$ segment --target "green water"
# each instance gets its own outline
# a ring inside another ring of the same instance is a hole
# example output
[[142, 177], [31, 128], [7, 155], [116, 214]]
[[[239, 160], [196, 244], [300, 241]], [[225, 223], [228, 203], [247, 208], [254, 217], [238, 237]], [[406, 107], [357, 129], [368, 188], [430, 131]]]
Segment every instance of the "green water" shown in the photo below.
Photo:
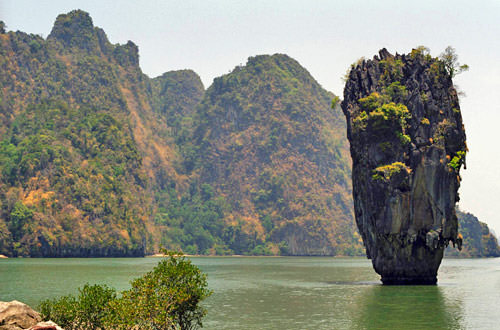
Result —
[[[439, 271], [439, 286], [381, 286], [368, 260], [360, 258], [344, 258], [200, 257], [191, 260], [209, 275], [209, 286], [215, 293], [204, 303], [209, 312], [204, 323], [206, 329], [498, 329], [500, 325], [500, 259], [445, 259]], [[0, 300], [5, 301], [16, 299], [34, 306], [42, 299], [76, 292], [77, 288], [85, 283], [105, 283], [120, 290], [128, 288], [129, 281], [154, 267], [158, 260], [154, 258], [134, 259], [10, 259], [0, 260]]]

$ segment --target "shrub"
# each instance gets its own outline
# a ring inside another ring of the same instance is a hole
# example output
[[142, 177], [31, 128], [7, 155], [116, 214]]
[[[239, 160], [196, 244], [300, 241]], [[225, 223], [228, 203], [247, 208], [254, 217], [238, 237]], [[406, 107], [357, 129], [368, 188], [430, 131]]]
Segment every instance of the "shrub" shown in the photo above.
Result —
[[75, 297], [71, 295], [67, 296], [64, 296], [57, 299], [44, 300], [39, 304], [38, 308], [44, 320], [51, 320], [55, 322], [62, 327], [66, 329], [73, 329], [73, 323], [75, 319], [76, 310], [77, 302]]
[[393, 175], [403, 172], [410, 173], [411, 169], [401, 162], [394, 162], [394, 163], [377, 167], [373, 171], [372, 179], [375, 180], [383, 180], [390, 181]]
[[448, 164], [448, 166], [456, 171], [458, 171], [463, 163], [465, 159], [466, 152], [464, 151], [458, 151], [457, 153], [451, 160]]
[[115, 290], [105, 285], [93, 285], [85, 284], [79, 291], [79, 295], [75, 297], [71, 295], [65, 296], [58, 299], [48, 300], [42, 301], [39, 307], [41, 313], [44, 319], [49, 320], [53, 320], [61, 326], [67, 329], [90, 329], [94, 330], [103, 328], [105, 318], [109, 310], [110, 302], [116, 299], [116, 294]]
[[161, 261], [153, 270], [142, 277], [133, 281], [131, 289], [123, 292], [122, 298], [114, 303], [116, 314], [115, 322], [110, 322], [120, 325], [140, 325], [141, 329], [174, 329], [178, 327], [182, 329], [192, 329], [202, 325], [202, 317], [206, 314], [206, 310], [198, 305], [201, 301], [210, 295], [211, 291], [207, 289], [207, 276], [183, 256], [177, 257], [171, 254], [167, 259]]
[[338, 103], [339, 105], [340, 100], [339, 96], [335, 96], [332, 100], [331, 104], [331, 108], [334, 109], [337, 105]]
[[52, 320], [68, 330], [87, 329], [142, 329], [146, 330], [187, 329], [194, 329], [202, 325], [202, 319], [207, 311], [198, 304], [212, 293], [207, 287], [207, 277], [200, 270], [184, 257], [170, 253], [168, 258], [160, 261], [154, 269], [143, 276], [131, 282], [131, 289], [121, 292], [121, 297], [117, 296], [115, 290], [104, 285], [91, 285], [87, 284], [80, 290], [77, 297], [70, 295], [56, 299], [44, 301], [38, 306], [44, 320]]

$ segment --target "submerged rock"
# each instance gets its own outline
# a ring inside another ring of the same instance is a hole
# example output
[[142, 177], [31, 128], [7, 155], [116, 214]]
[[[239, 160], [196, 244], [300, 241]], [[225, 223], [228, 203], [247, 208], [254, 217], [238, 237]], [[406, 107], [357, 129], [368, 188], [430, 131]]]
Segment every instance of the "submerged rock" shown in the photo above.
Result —
[[383, 284], [436, 284], [437, 272], [445, 248], [450, 242], [461, 245], [461, 241], [458, 237], [455, 204], [459, 199], [457, 192], [460, 184], [459, 169], [465, 162], [466, 143], [457, 94], [450, 76], [443, 62], [416, 49], [410, 54], [393, 56], [384, 48], [371, 60], [362, 60], [352, 67], [345, 87], [342, 108], [347, 120], [353, 167], [352, 175], [356, 222], [363, 239], [368, 257], [372, 259], [375, 271], [381, 275]]

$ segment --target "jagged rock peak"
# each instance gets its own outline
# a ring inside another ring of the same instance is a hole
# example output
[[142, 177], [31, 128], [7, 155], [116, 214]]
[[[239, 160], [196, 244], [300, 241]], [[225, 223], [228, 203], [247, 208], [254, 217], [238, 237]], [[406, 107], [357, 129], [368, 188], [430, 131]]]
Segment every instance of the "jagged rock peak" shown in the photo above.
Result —
[[87, 12], [80, 10], [74, 10], [66, 14], [61, 14], [57, 17], [51, 32], [48, 37], [48, 41], [54, 41], [62, 46], [67, 52], [74, 48], [93, 54], [100, 56], [101, 55], [109, 56], [115, 59], [117, 63], [124, 67], [128, 66], [139, 67], [139, 50], [137, 45], [130, 41], [123, 45], [112, 45], [109, 41], [104, 30], [98, 27], [94, 27], [91, 16]]
[[96, 44], [97, 38], [92, 19], [87, 12], [80, 10], [74, 10], [66, 14], [61, 14], [57, 17], [51, 32], [48, 37], [48, 39], [54, 39], [60, 42], [67, 47], [77, 47], [87, 49]]
[[342, 108], [347, 119], [348, 134], [353, 162], [353, 187], [356, 221], [365, 244], [367, 255], [371, 257], [375, 270], [382, 275], [383, 283], [435, 283], [437, 271], [443, 255], [443, 251], [450, 241], [459, 244], [455, 210], [460, 182], [459, 170], [465, 159], [466, 147], [464, 130], [456, 90], [443, 62], [417, 49], [406, 55], [393, 55], [383, 48], [372, 60], [364, 60], [353, 66], [345, 86]]
[[113, 51], [113, 55], [119, 64], [123, 66], [139, 66], [139, 50], [136, 44], [129, 40], [125, 45], [116, 45]]

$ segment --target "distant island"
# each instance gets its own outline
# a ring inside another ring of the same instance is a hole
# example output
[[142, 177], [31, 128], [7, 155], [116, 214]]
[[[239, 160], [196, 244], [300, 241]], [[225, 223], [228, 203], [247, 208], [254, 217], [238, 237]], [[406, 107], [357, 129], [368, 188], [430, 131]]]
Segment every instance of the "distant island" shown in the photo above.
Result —
[[[191, 70], [171, 71], [155, 78], [146, 77], [139, 66], [139, 49], [131, 40], [124, 45], [112, 44], [102, 29], [95, 27], [89, 14], [78, 9], [58, 16], [48, 37], [5, 30], [5, 23], [0, 24], [0, 217], [0, 254], [10, 257], [83, 257], [142, 256], [157, 253], [160, 246], [190, 254], [217, 255], [301, 255], [350, 256], [364, 254], [363, 244], [355, 225], [351, 181], [351, 163], [345, 122], [338, 97], [322, 88], [306, 69], [286, 54], [251, 56], [247, 63], [218, 78], [206, 90], [197, 74]], [[486, 226], [458, 212], [466, 256], [500, 256], [497, 242]]]

